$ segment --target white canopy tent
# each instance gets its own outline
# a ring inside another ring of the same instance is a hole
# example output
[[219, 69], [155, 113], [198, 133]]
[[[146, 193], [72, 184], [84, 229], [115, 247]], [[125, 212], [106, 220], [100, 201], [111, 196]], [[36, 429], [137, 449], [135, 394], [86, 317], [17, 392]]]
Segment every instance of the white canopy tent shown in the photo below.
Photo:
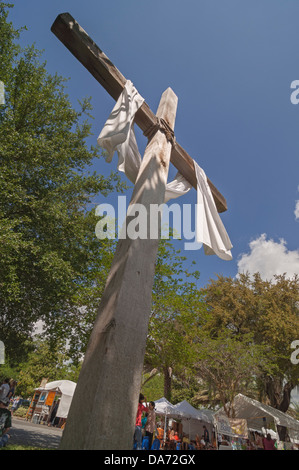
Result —
[[213, 429], [214, 422], [213, 417], [214, 412], [206, 409], [202, 410], [195, 409], [188, 401], [184, 400], [176, 405], [173, 405], [164, 397], [156, 401], [155, 401], [155, 409], [157, 414], [165, 415], [165, 423], [167, 418], [179, 419], [183, 425], [183, 429], [188, 430], [189, 438], [193, 440], [197, 434], [201, 437], [203, 433], [203, 427], [205, 424], [211, 436]]
[[186, 430], [188, 429], [188, 435], [191, 440], [195, 440], [196, 435], [202, 436], [204, 431], [203, 426], [205, 426], [209, 432], [210, 440], [211, 440], [213, 430], [214, 426], [213, 412], [207, 409], [199, 410], [193, 407], [190, 403], [184, 400], [173, 407], [176, 409], [174, 410], [173, 417], [180, 418], [183, 425], [183, 429]]
[[195, 419], [203, 421], [207, 422], [205, 423], [213, 424], [213, 416], [214, 412], [211, 412], [213, 411], [207, 409], [201, 410], [194, 408], [190, 403], [185, 400], [183, 400], [183, 401], [174, 406], [174, 413], [177, 413], [177, 416], [180, 417], [187, 419]]
[[62, 380], [60, 381], [55, 381], [47, 383], [44, 387], [35, 389], [35, 390], [48, 392], [53, 391], [59, 392], [61, 395], [60, 403], [57, 411], [56, 416], [60, 418], [67, 418], [74, 392], [76, 387], [76, 383], [68, 380]]
[[166, 435], [167, 418], [172, 417], [170, 416], [174, 411], [175, 407], [164, 397], [160, 399], [155, 401], [155, 410], [156, 414], [161, 415], [163, 415], [165, 420], [164, 425], [164, 441], [166, 437]]
[[160, 399], [155, 401], [155, 408], [156, 414], [164, 415], [168, 415], [173, 412], [174, 412], [175, 408], [165, 397], [163, 397]]
[[[274, 423], [277, 430], [277, 426], [282, 426], [287, 428], [290, 439], [295, 442], [299, 442], [299, 421], [284, 413], [268, 405], [263, 404], [258, 401], [240, 394], [239, 394], [234, 398], [233, 405], [235, 414], [234, 415], [235, 418], [246, 419], [248, 428], [260, 431], [264, 428], [270, 428], [271, 424]], [[216, 420], [218, 415], [225, 415], [224, 409], [222, 408], [214, 414]]]

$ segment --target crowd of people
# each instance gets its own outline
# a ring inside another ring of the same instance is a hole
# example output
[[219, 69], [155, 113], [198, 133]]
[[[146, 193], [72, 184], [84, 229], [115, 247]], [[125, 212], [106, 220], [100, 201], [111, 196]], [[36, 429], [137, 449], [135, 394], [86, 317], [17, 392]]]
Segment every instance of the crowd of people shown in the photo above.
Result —
[[288, 435], [286, 441], [282, 441], [274, 439], [268, 431], [265, 436], [261, 432], [255, 431], [250, 431], [247, 439], [221, 435], [218, 435], [218, 448], [222, 449], [227, 446], [234, 450], [298, 450], [299, 446], [291, 441]]
[[[268, 434], [264, 438], [260, 432], [251, 433], [250, 439], [242, 440], [231, 439], [218, 434], [216, 443], [216, 436], [214, 431], [210, 437], [208, 430], [204, 424], [203, 429], [203, 433], [201, 437], [197, 434], [194, 440], [190, 440], [189, 434], [183, 432], [179, 433], [174, 427], [168, 427], [165, 429], [163, 423], [156, 420], [155, 404], [152, 400], [148, 403], [144, 396], [140, 394], [137, 410], [134, 436], [133, 449], [138, 450], [147, 450], [151, 449], [156, 450], [162, 449], [167, 450], [213, 450], [218, 449], [224, 446], [230, 446], [231, 448], [251, 450], [275, 450], [279, 448], [278, 443]], [[19, 407], [22, 400], [20, 397], [15, 397], [15, 391], [17, 382], [9, 379], [5, 379], [0, 386], [0, 448], [6, 445], [10, 437], [9, 433], [11, 426], [13, 412]], [[11, 403], [11, 409], [7, 409]]]
[[195, 439], [191, 439], [188, 433], [175, 431], [173, 427], [167, 427], [166, 432], [162, 423], [157, 426], [157, 436], [161, 443], [161, 447], [165, 450], [209, 450], [216, 449], [216, 442], [214, 433], [210, 440], [208, 429], [203, 425], [203, 433], [201, 437], [196, 433]]
[[165, 429], [162, 423], [156, 421], [155, 403], [151, 400], [148, 404], [143, 394], [140, 393], [137, 411], [133, 447], [136, 450], [147, 450], [152, 449], [157, 450], [161, 449], [168, 450], [204, 450], [216, 448], [216, 442], [215, 435], [210, 438], [208, 429], [203, 425], [203, 434], [201, 437], [197, 434], [195, 440], [190, 440], [188, 433], [180, 433], [172, 427]]
[[166, 450], [211, 450], [222, 449], [226, 446], [234, 450], [298, 450], [299, 446], [291, 443], [289, 438], [286, 442], [275, 441], [268, 432], [265, 436], [258, 432], [250, 432], [247, 439], [226, 436], [214, 433], [213, 431], [211, 436], [205, 424], [203, 427], [203, 433], [200, 437], [197, 433], [194, 440], [187, 433], [178, 431], [177, 426], [173, 426], [165, 428], [163, 423], [156, 419], [155, 404], [152, 400], [149, 404], [144, 396], [140, 393], [136, 419], [133, 449], [140, 450], [157, 450], [161, 449]]

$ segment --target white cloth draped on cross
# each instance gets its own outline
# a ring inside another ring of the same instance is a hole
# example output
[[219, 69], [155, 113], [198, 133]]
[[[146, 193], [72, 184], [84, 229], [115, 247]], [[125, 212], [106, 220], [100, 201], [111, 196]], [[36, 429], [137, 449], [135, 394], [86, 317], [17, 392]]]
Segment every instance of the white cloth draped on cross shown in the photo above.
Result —
[[[143, 103], [145, 101], [138, 92], [131, 81], [128, 80], [97, 140], [98, 144], [102, 147], [107, 150], [108, 154], [106, 161], [110, 163], [115, 151], [118, 153], [118, 170], [124, 172], [131, 182], [135, 183], [141, 163], [141, 156], [139, 152], [134, 130], [134, 118], [136, 113]], [[203, 243], [205, 255], [210, 255], [215, 254], [223, 260], [231, 260], [232, 256], [231, 251], [232, 245], [218, 212], [204, 171], [194, 160], [197, 182], [196, 236], [197, 242]], [[192, 188], [191, 184], [178, 172], [174, 180], [166, 185], [165, 196], [165, 202], [185, 194]]]

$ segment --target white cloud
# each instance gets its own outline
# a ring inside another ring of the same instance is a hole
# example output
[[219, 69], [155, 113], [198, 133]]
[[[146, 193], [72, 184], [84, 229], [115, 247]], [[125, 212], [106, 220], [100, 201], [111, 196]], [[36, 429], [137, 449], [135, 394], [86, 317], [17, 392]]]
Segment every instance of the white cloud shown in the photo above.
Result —
[[285, 240], [282, 239], [276, 242], [271, 239], [267, 240], [267, 234], [262, 234], [261, 236], [249, 243], [250, 253], [241, 255], [238, 264], [238, 273], [249, 272], [251, 275], [257, 272], [259, 272], [263, 280], [271, 280], [275, 274], [280, 275], [286, 273], [286, 276], [290, 278], [294, 277], [294, 274], [299, 274], [299, 250], [291, 251], [287, 249]]

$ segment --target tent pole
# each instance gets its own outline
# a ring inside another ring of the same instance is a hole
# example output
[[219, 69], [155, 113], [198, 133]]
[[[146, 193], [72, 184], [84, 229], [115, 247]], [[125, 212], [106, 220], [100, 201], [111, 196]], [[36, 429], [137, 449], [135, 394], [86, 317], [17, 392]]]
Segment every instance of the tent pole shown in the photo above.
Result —
[[163, 444], [164, 444], [163, 447], [164, 447], [166, 440], [166, 435], [167, 419], [167, 415], [165, 412], [165, 418], [164, 429]]

